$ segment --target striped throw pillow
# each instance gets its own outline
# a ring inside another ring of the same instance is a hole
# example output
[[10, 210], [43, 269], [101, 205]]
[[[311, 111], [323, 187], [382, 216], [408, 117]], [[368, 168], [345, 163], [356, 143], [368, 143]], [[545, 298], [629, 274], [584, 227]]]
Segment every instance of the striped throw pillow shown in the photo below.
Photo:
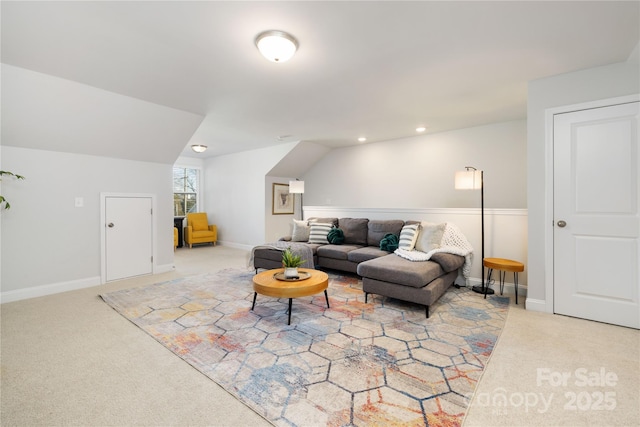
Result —
[[328, 244], [327, 236], [329, 232], [332, 228], [332, 223], [322, 223], [314, 222], [310, 224], [309, 243], [322, 244]]
[[413, 250], [419, 233], [420, 225], [419, 223], [417, 224], [404, 225], [401, 231], [400, 235], [398, 248], [409, 251]]

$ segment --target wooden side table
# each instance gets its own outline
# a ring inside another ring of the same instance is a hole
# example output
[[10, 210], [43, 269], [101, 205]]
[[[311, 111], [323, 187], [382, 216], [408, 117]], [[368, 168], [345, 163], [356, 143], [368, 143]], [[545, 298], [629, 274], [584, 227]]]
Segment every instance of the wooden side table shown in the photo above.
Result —
[[518, 272], [524, 271], [524, 264], [513, 260], [501, 258], [484, 258], [483, 263], [484, 267], [488, 268], [487, 280], [485, 285], [485, 293], [484, 298], [486, 299], [487, 292], [486, 291], [488, 289], [492, 273], [494, 269], [499, 270], [500, 278], [500, 293], [503, 294], [504, 282], [506, 276], [506, 272], [514, 272], [515, 300], [516, 304], [518, 304]]

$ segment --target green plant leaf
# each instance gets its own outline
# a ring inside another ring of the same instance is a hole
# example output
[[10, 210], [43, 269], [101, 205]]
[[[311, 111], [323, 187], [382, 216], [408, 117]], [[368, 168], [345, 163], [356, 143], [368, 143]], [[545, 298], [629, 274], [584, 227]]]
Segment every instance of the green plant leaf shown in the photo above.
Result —
[[11, 172], [7, 171], [0, 171], [0, 177], [4, 175], [7, 175], [15, 177], [17, 179], [25, 179], [25, 177], [21, 175], [15, 174]]
[[[25, 177], [21, 175], [19, 175], [9, 171], [1, 171], [0, 169], [0, 181], [2, 180], [2, 176], [6, 175], [14, 177], [16, 179], [25, 179]], [[8, 201], [4, 197], [0, 195], [0, 208], [9, 209], [10, 209], [10, 205]]]
[[282, 254], [282, 263], [283, 267], [288, 268], [295, 268], [300, 266], [304, 264], [305, 260], [303, 260], [300, 255], [296, 255], [292, 252], [289, 246]]

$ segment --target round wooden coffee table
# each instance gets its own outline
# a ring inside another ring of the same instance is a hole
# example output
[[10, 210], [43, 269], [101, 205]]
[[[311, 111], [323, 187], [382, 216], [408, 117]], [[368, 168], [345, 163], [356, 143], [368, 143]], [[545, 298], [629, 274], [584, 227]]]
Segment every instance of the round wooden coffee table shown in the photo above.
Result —
[[253, 277], [253, 283], [254, 295], [252, 309], [254, 310], [257, 294], [279, 298], [289, 298], [289, 311], [288, 324], [290, 324], [292, 307], [292, 299], [299, 297], [310, 296], [318, 293], [324, 291], [327, 304], [327, 308], [330, 308], [327, 292], [328, 282], [328, 275], [322, 271], [311, 269], [299, 268], [298, 271], [303, 274], [307, 274], [311, 276], [305, 279], [288, 281], [276, 279], [276, 274], [283, 273], [284, 268], [262, 271]]

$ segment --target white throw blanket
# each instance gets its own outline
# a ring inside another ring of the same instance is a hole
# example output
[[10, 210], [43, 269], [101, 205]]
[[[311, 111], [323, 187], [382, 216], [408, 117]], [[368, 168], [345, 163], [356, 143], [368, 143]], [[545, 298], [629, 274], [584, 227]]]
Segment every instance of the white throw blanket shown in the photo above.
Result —
[[291, 248], [291, 250], [294, 255], [299, 255], [304, 260], [304, 264], [299, 267], [304, 268], [314, 269], [313, 254], [312, 250], [307, 244], [288, 241], [279, 241], [271, 243], [266, 243], [252, 248], [251, 254], [248, 263], [248, 269], [255, 269], [254, 263], [255, 249], [273, 249], [281, 251], [285, 251], [287, 248]]
[[464, 235], [454, 223], [446, 223], [446, 225], [441, 242], [440, 247], [427, 253], [415, 250], [408, 251], [401, 249], [396, 249], [395, 254], [411, 261], [428, 261], [434, 253], [449, 253], [465, 257], [465, 262], [462, 268], [462, 272], [465, 279], [469, 278], [473, 257], [473, 248]]

